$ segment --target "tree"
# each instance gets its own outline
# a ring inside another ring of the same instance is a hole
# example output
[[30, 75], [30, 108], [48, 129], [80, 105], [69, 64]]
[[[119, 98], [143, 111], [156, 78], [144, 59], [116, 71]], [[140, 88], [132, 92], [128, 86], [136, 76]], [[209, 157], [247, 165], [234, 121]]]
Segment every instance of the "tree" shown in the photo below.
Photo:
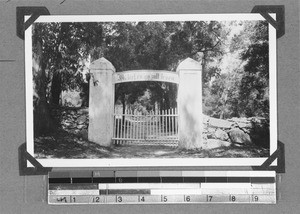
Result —
[[241, 76], [239, 72], [235, 71], [228, 73], [223, 73], [219, 76], [211, 83], [210, 90], [205, 91], [206, 94], [204, 104], [204, 112], [209, 115], [217, 118], [224, 119], [234, 117], [238, 117], [239, 115], [238, 105], [239, 101], [239, 89], [241, 80]]
[[[40, 72], [44, 75], [38, 75], [38, 72], [34, 72], [34, 78], [40, 83], [35, 85], [35, 90], [40, 92], [38, 98], [44, 100], [43, 109], [46, 109], [48, 104], [55, 105], [59, 105], [60, 96], [63, 89], [64, 90], [75, 89], [84, 87], [85, 82], [81, 72], [84, 66], [83, 61], [89, 57], [93, 59], [99, 57], [99, 48], [103, 42], [102, 39], [102, 26], [98, 23], [35, 23], [33, 26], [33, 50], [38, 50], [40, 45], [40, 51], [34, 51], [34, 57], [41, 59], [37, 61], [40, 67]], [[35, 105], [35, 112], [40, 112], [41, 117], [50, 119], [50, 115], [49, 110], [42, 110], [40, 105]], [[49, 132], [49, 127], [43, 129], [43, 132]], [[38, 123], [35, 123], [36, 129], [39, 130]], [[34, 134], [39, 135], [38, 130]], [[41, 112], [45, 115], [43, 117]]]
[[241, 58], [247, 62], [244, 67], [245, 72], [241, 80], [240, 95], [241, 100], [240, 105], [243, 113], [247, 116], [258, 116], [269, 117], [269, 53], [268, 30], [268, 23], [265, 21], [258, 21], [254, 26], [254, 33], [250, 37], [251, 44], [249, 45], [248, 49], [241, 54]]
[[217, 67], [222, 72], [215, 71], [212, 81], [208, 81], [208, 87], [204, 89], [204, 107], [205, 113], [219, 118], [238, 117], [245, 116], [250, 117], [255, 116], [268, 117], [269, 107], [269, 98], [268, 94], [269, 88], [268, 83], [269, 79], [268, 42], [268, 24], [264, 21], [250, 21], [240, 22], [234, 21], [226, 24], [223, 31], [228, 32], [229, 36], [227, 44], [222, 47], [226, 53], [222, 55], [221, 63]]
[[[136, 69], [143, 69], [170, 70], [175, 72], [177, 65], [187, 57], [191, 57], [197, 60], [203, 60], [204, 81], [207, 82], [219, 72], [217, 68], [210, 63], [222, 54], [222, 40], [225, 38], [223, 33], [221, 24], [218, 22], [141, 22], [85, 23], [34, 23], [33, 38], [34, 41], [39, 39], [42, 51], [35, 54], [41, 54], [40, 66], [45, 74], [44, 82], [37, 87], [44, 86], [37, 90], [42, 90], [45, 101], [45, 104], [59, 105], [60, 95], [63, 90], [76, 89], [83, 89], [82, 95], [88, 97], [88, 86], [90, 75], [84, 77], [82, 71], [84, 67], [84, 61], [92, 61], [102, 56], [108, 59], [116, 68], [117, 72]], [[126, 104], [134, 102], [139, 97], [144, 95], [145, 91], [150, 91], [151, 104], [158, 103], [161, 109], [166, 109], [176, 106], [177, 84], [154, 82], [137, 82], [130, 84], [116, 84], [116, 100], [120, 100], [123, 105], [123, 111], [124, 113]], [[34, 42], [34, 48], [36, 48], [38, 43]]]
[[[152, 22], [126, 23], [120, 22], [122, 23], [111, 23], [111, 32], [108, 34], [110, 38], [110, 43], [106, 49], [105, 56], [116, 68], [117, 72], [129, 70], [144, 69], [166, 69], [165, 57], [166, 57], [165, 51], [167, 47], [167, 42], [165, 41], [166, 33], [164, 30], [164, 24], [161, 22]], [[136, 83], [116, 84], [116, 100], [120, 100], [123, 106], [123, 112], [125, 112], [125, 107], [126, 103], [131, 104], [136, 101], [138, 97], [143, 95], [145, 91], [151, 89], [153, 93], [151, 94], [162, 94], [162, 83], [144, 82], [134, 82]], [[152, 96], [153, 100], [156, 96]]]
[[[33, 48], [33, 65], [32, 69], [33, 73], [33, 88], [34, 92], [33, 96], [34, 122], [34, 132], [36, 136], [44, 134], [49, 132], [53, 130], [53, 122], [50, 116], [46, 98], [46, 83], [45, 64], [43, 63], [44, 57], [43, 59], [42, 40], [38, 37], [34, 37], [33, 40], [34, 47]], [[35, 30], [34, 25], [32, 30]]]
[[[217, 68], [209, 65], [213, 58], [222, 54], [221, 46], [224, 35], [221, 34], [221, 25], [217, 22], [141, 22], [137, 23], [115, 23], [111, 25], [110, 44], [105, 53], [105, 57], [115, 65], [117, 72], [134, 69], [158, 69], [175, 71], [179, 63], [187, 57], [191, 57], [197, 60], [203, 60], [204, 80], [207, 82], [220, 71]], [[121, 84], [116, 87], [116, 99], [120, 99], [123, 105], [123, 111], [125, 111], [125, 106], [126, 100], [134, 100], [129, 97], [138, 95], [137, 90], [142, 90], [150, 89], [152, 93], [151, 99], [155, 102], [158, 102], [163, 109], [167, 109], [171, 107], [176, 107], [177, 84], [147, 82], [148, 83], [135, 83], [137, 87], [132, 84]]]

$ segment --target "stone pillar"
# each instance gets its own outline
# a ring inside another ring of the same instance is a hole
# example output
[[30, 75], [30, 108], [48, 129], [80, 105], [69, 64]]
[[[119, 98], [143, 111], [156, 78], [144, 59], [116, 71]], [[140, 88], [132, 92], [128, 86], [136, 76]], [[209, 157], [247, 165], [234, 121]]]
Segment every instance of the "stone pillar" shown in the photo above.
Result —
[[114, 93], [113, 74], [115, 73], [115, 69], [113, 65], [103, 57], [91, 63], [90, 68], [91, 76], [90, 80], [89, 97], [89, 120], [88, 137], [89, 141], [91, 141], [101, 145], [102, 146], [110, 146], [112, 142], [113, 132], [113, 124], [114, 102]]
[[179, 74], [179, 78], [178, 97], [177, 101], [178, 105], [178, 121], [179, 147], [183, 148], [190, 149], [202, 148], [203, 143], [202, 134], [203, 129], [202, 116], [202, 67], [200, 63], [190, 58], [187, 58], [178, 65], [177, 70]]

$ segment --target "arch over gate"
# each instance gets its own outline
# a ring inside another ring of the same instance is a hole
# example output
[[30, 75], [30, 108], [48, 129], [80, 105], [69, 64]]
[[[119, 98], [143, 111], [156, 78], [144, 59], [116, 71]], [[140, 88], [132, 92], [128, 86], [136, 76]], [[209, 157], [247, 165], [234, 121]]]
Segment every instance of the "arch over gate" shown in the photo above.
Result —
[[[115, 136], [116, 125], [114, 114], [114, 101], [115, 91], [114, 84], [121, 83], [139, 81], [156, 81], [169, 82], [179, 84], [177, 101], [178, 109], [175, 113], [167, 112], [168, 117], [164, 119], [174, 119], [178, 116], [176, 123], [177, 130], [173, 130], [179, 136], [171, 139], [178, 142], [178, 146], [190, 149], [193, 148], [201, 148], [202, 142], [202, 73], [202, 67], [200, 63], [190, 58], [188, 58], [181, 62], [177, 68], [176, 72], [172, 72], [163, 70], [134, 70], [116, 73], [113, 65], [103, 57], [91, 63], [90, 68], [92, 78], [90, 78], [89, 109], [89, 122], [88, 137], [90, 141], [97, 143], [103, 146], [110, 146]], [[163, 115], [155, 114], [155, 116], [159, 117]]]
[[114, 74], [114, 83], [122, 83], [138, 81], [157, 81], [174, 83], [178, 84], [179, 82], [179, 77], [178, 73], [162, 70], [129, 70], [131, 71], [126, 71], [115, 73]]
[[[178, 117], [177, 108], [171, 108], [169, 109], [159, 110], [157, 109], [150, 111], [141, 112], [137, 110], [126, 109], [126, 111], [121, 113], [115, 110], [114, 115], [114, 131], [112, 139], [114, 144], [121, 144], [158, 145], [178, 146]], [[164, 70], [131, 70], [120, 72], [113, 74], [113, 84], [125, 83], [139, 81], [153, 81], [174, 83], [179, 85], [179, 76], [177, 72], [172, 72]]]

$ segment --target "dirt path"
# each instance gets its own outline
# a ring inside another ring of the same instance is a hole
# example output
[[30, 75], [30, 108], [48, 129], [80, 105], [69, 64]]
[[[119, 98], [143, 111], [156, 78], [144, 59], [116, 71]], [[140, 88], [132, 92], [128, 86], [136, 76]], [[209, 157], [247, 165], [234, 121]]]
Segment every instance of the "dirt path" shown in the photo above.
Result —
[[219, 157], [221, 158], [242, 157], [246, 158], [261, 157], [269, 157], [269, 150], [254, 146], [248, 147], [227, 147], [208, 150], [187, 150], [179, 149], [174, 147], [157, 145], [128, 145], [114, 146], [110, 148], [103, 147], [99, 145], [65, 133], [61, 133], [53, 136], [47, 136], [35, 138], [35, 158], [51, 158], [74, 159], [90, 159], [113, 158], [215, 158]]

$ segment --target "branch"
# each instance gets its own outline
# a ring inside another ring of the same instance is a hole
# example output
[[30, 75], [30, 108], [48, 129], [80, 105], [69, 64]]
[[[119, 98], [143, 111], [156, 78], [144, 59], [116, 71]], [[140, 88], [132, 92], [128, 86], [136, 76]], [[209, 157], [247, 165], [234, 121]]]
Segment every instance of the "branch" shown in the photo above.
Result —
[[191, 56], [192, 56], [200, 52], [205, 53], [205, 52], [214, 51], [219, 53], [222, 54], [222, 52], [218, 50], [214, 50], [214, 48], [218, 46], [221, 42], [220, 39], [215, 45], [210, 48], [206, 48], [206, 47], [200, 50], [198, 50], [191, 52]]

